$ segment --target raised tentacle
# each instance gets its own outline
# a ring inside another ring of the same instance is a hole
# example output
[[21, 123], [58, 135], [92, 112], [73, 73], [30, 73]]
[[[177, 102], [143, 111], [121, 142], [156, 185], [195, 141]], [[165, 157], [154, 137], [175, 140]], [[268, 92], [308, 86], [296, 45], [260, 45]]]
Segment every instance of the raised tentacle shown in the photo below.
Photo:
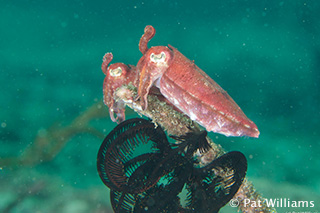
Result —
[[107, 75], [107, 69], [109, 64], [112, 60], [113, 58], [113, 54], [110, 52], [109, 52], [105, 54], [103, 58], [103, 62], [101, 66], [101, 68], [104, 74]]
[[144, 33], [141, 38], [139, 44], [139, 49], [142, 54], [145, 54], [148, 50], [148, 42], [154, 37], [155, 33], [155, 29], [151, 25], [147, 25], [144, 30]]

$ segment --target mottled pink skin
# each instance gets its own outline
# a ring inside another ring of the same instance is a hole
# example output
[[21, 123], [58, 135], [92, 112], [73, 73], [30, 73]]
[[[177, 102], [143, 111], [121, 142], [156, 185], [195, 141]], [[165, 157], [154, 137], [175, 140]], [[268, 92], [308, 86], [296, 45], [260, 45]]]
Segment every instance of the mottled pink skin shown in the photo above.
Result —
[[[131, 83], [135, 86], [137, 85], [137, 80], [136, 67], [131, 65], [126, 65], [122, 63], [117, 63], [109, 65], [113, 57], [112, 53], [106, 53], [103, 58], [103, 62], [101, 68], [103, 72], [106, 76], [104, 80], [103, 87], [103, 92], [104, 102], [109, 108], [109, 112], [111, 120], [115, 122], [119, 123], [125, 120], [125, 106], [120, 100], [118, 101], [115, 96], [115, 91], [120, 87], [124, 85]], [[127, 94], [129, 97], [133, 94]], [[114, 114], [116, 114], [116, 118], [115, 119]]]
[[167, 99], [176, 107], [195, 121], [206, 128], [207, 130], [223, 134], [227, 136], [240, 136], [259, 137], [259, 132], [256, 125], [249, 119], [246, 116], [240, 108], [230, 96], [212, 79], [203, 71], [172, 46], [160, 46], [147, 48], [147, 44], [156, 32], [152, 26], [147, 26], [145, 29], [146, 36], [142, 36], [139, 49], [144, 54], [137, 64], [138, 76], [139, 74], [138, 95], [143, 109], [147, 109], [147, 98], [150, 88], [154, 85], [159, 87], [161, 94]]

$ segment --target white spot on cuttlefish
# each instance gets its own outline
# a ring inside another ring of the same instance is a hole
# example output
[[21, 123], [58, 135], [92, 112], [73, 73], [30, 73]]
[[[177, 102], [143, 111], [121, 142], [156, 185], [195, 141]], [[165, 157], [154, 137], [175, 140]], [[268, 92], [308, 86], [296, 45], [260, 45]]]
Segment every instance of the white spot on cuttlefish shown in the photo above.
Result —
[[190, 119], [192, 120], [196, 120], [197, 118], [197, 116], [192, 112], [190, 112]]
[[246, 124], [244, 124], [245, 127], [250, 129], [250, 126]]

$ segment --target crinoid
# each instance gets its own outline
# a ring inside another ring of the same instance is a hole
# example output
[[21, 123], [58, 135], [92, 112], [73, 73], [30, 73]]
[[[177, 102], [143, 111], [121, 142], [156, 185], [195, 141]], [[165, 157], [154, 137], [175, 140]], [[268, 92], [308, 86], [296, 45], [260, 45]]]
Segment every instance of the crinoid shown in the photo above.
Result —
[[[155, 128], [154, 124], [149, 121], [142, 119], [131, 119], [121, 123], [110, 132], [103, 142], [99, 150], [97, 158], [97, 168], [101, 179], [104, 183], [107, 186], [111, 189], [116, 190], [127, 191], [136, 193], [141, 190], [145, 190], [149, 187], [149, 184], [153, 185], [156, 180], [152, 181], [148, 178], [146, 182], [141, 181], [146, 178], [139, 178], [139, 175], [148, 175], [142, 170], [146, 167], [140, 167], [145, 164], [149, 167], [154, 167], [153, 163], [158, 158], [164, 155], [164, 153], [171, 149], [168, 142], [165, 134], [160, 127]], [[138, 146], [149, 145], [152, 144], [149, 150], [137, 149], [140, 147]], [[128, 183], [131, 176], [137, 181]], [[130, 185], [133, 185], [136, 184], [133, 191], [130, 190]], [[138, 150], [141, 153], [137, 154]]]
[[[150, 121], [137, 118], [125, 121], [117, 126], [104, 140], [98, 152], [97, 166], [100, 177], [106, 186], [111, 189], [111, 200], [112, 206], [115, 212], [207, 212], [218, 212], [235, 194], [238, 190], [245, 176], [247, 168], [247, 162], [245, 156], [241, 153], [236, 151], [230, 152], [221, 156], [204, 167], [196, 167], [197, 163], [193, 156], [196, 151], [205, 152], [209, 150], [210, 146], [206, 138], [206, 132], [190, 132], [183, 136], [169, 136], [177, 141], [170, 144], [160, 126], [156, 126]], [[186, 196], [181, 196], [184, 189]]]

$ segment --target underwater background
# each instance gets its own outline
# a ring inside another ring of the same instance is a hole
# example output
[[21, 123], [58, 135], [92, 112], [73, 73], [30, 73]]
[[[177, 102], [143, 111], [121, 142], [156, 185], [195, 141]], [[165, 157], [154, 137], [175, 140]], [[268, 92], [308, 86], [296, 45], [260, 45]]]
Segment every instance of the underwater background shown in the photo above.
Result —
[[[101, 182], [96, 169], [96, 156], [103, 139], [116, 125], [110, 120], [107, 107], [102, 103], [102, 86], [104, 75], [101, 70], [102, 57], [107, 52], [112, 52], [114, 56], [113, 63], [118, 62], [135, 65], [141, 56], [137, 45], [146, 25], [153, 25], [157, 32], [150, 44], [154, 46], [171, 44], [195, 63], [227, 91], [249, 118], [256, 123], [261, 133], [259, 139], [227, 137], [209, 132], [210, 137], [228, 151], [238, 150], [244, 153], [248, 160], [247, 176], [264, 198], [314, 202], [314, 206], [276, 208], [278, 212], [301, 211], [320, 212], [320, 127], [320, 89], [320, 1], [304, 0], [279, 1], [275, 0], [175, 1], [85, 1], [45, 1], [33, 0], [29, 1], [0, 1], [0, 81], [1, 85], [0, 108], [0, 212], [112, 212], [109, 199], [109, 189]], [[235, 212], [238, 210], [227, 205], [220, 212]], [[139, 117], [134, 111], [127, 110], [129, 117]]]

